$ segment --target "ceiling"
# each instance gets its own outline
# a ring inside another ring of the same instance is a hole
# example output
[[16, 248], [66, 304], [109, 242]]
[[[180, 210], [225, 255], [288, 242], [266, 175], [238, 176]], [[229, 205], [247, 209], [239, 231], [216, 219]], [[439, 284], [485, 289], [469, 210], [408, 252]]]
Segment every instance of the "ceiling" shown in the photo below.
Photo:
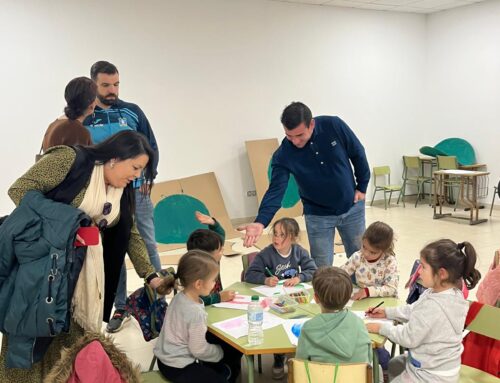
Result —
[[321, 6], [334, 6], [384, 11], [416, 13], [428, 14], [481, 2], [486, 0], [267, 0], [270, 1], [296, 3]]

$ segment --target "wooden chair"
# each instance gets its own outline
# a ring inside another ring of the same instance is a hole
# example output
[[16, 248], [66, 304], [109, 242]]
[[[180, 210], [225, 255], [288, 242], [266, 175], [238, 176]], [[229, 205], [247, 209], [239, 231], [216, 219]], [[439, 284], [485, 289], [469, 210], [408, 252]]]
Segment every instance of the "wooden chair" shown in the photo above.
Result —
[[368, 363], [346, 364], [332, 364], [307, 361], [293, 358], [288, 360], [288, 383], [372, 383], [373, 379], [372, 367]]
[[[372, 207], [376, 192], [383, 191], [384, 195], [385, 208], [386, 210], [388, 205], [387, 200], [387, 193], [389, 193], [389, 206], [393, 192], [399, 192], [401, 197], [402, 189], [402, 185], [391, 184], [391, 171], [389, 166], [381, 166], [373, 168], [373, 174], [374, 190], [370, 206]], [[405, 206], [404, 195], [402, 197], [403, 206]], [[384, 183], [380, 184], [380, 180], [383, 176], [383, 182]], [[398, 200], [399, 203], [399, 197]]]

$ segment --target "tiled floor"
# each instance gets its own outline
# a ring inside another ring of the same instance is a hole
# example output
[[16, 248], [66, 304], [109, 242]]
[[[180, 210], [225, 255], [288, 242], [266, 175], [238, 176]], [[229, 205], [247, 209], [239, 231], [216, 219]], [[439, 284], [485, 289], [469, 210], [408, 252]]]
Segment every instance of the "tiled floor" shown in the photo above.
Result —
[[[500, 247], [500, 241], [497, 236], [500, 231], [500, 210], [494, 210], [493, 215], [487, 222], [474, 226], [468, 225], [467, 221], [451, 219], [432, 220], [433, 211], [427, 204], [423, 203], [416, 208], [409, 202], [405, 208], [394, 204], [385, 211], [382, 203], [366, 210], [367, 225], [374, 221], [381, 220], [392, 226], [397, 236], [397, 241], [395, 247], [400, 270], [399, 296], [406, 299], [407, 291], [403, 288], [414, 260], [418, 258], [420, 249], [427, 243], [433, 240], [441, 238], [450, 238], [456, 241], [470, 241], [475, 247], [479, 257], [477, 267], [483, 275], [489, 267], [495, 250]], [[114, 338], [119, 347], [124, 350], [133, 361], [141, 365], [144, 370], [148, 370], [152, 357], [152, 349], [154, 345], [154, 341], [148, 343], [144, 341], [137, 322], [131, 320], [124, 326], [123, 330], [115, 334]], [[241, 271], [241, 256], [223, 257], [221, 264], [221, 272], [223, 284], [227, 286], [239, 280]], [[263, 374], [256, 374], [256, 382], [271, 382], [270, 373], [272, 361], [272, 356], [265, 356], [263, 360]], [[137, 276], [133, 270], [128, 270], [128, 289], [132, 291], [141, 286], [142, 282]], [[242, 248], [241, 240], [237, 240], [233, 248], [239, 251], [248, 252], [257, 250]], [[334, 264], [339, 265], [345, 261], [345, 255], [336, 255]], [[484, 218], [489, 213], [488, 209], [484, 209], [479, 213]], [[244, 365], [241, 382], [246, 381], [246, 369]], [[475, 299], [475, 289], [470, 293], [470, 299]], [[304, 220], [299, 220], [302, 227]]]

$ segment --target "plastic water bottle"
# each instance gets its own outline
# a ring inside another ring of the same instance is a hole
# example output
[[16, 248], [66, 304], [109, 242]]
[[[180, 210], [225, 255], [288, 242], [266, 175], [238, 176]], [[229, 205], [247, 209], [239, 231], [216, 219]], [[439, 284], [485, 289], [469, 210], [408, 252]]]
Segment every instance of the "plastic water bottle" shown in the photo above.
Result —
[[264, 339], [263, 328], [262, 329], [263, 319], [263, 309], [259, 302], [259, 297], [255, 295], [251, 297], [251, 302], [248, 306], [248, 343], [252, 346], [259, 345], [263, 343]]

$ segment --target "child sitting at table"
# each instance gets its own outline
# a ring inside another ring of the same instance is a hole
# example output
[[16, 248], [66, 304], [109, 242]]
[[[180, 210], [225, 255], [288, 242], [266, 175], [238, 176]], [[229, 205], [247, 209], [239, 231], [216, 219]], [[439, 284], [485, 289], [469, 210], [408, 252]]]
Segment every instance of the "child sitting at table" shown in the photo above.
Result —
[[350, 299], [353, 287], [351, 279], [347, 273], [338, 267], [320, 267], [314, 274], [312, 282], [314, 290], [314, 297], [321, 309], [321, 313], [303, 324], [299, 338], [295, 357], [300, 359], [328, 363], [372, 363], [372, 343], [362, 319], [346, 309], [345, 306]]
[[356, 283], [361, 289], [353, 295], [352, 299], [357, 300], [369, 297], [397, 297], [397, 291], [399, 278], [397, 261], [394, 252], [394, 236], [393, 229], [388, 225], [382, 222], [378, 221], [373, 223], [367, 228], [362, 237], [362, 249], [351, 256], [348, 260], [341, 268], [346, 271], [349, 275], [355, 275]]
[[378, 333], [408, 349], [408, 354], [398, 356], [389, 362], [389, 377], [391, 382], [433, 382], [450, 383], [458, 381], [461, 363], [462, 345], [462, 335], [469, 304], [464, 298], [461, 288], [463, 278], [468, 289], [474, 288], [482, 275], [475, 269], [476, 253], [472, 245], [468, 242], [456, 243], [448, 239], [442, 239], [429, 244], [420, 253], [421, 270], [420, 274], [421, 282], [427, 289], [415, 303], [397, 308], [374, 308], [367, 311], [368, 316], [376, 318], [387, 318], [397, 320], [405, 324], [399, 325], [370, 323], [366, 325], [369, 332]]
[[[218, 221], [214, 218], [196, 211], [195, 215], [197, 220], [202, 224], [208, 225], [209, 229], [197, 229], [190, 235], [187, 241], [187, 250], [203, 250], [212, 255], [219, 265], [223, 254], [223, 249], [225, 237], [225, 231]], [[220, 274], [218, 274], [213, 288], [207, 296], [202, 296], [201, 298], [206, 306], [221, 302], [224, 302], [233, 300], [235, 296], [235, 292], [231, 290], [223, 291], [223, 287], [221, 281]]]
[[[259, 284], [264, 284], [268, 286], [276, 286], [280, 279], [285, 281], [283, 283], [284, 287], [294, 286], [301, 282], [307, 282], [312, 280], [313, 274], [317, 268], [315, 263], [306, 250], [296, 243], [299, 235], [300, 229], [296, 220], [291, 218], [283, 218], [276, 221], [272, 227], [272, 233], [273, 237], [272, 244], [263, 249], [255, 258], [249, 267], [245, 274], [245, 281], [250, 283]], [[284, 354], [275, 354], [272, 375], [274, 379], [281, 379], [284, 375], [284, 370], [285, 358]]]
[[241, 353], [222, 341], [207, 332], [207, 314], [200, 296], [207, 296], [212, 289], [219, 272], [219, 265], [211, 255], [203, 251], [197, 250], [191, 250], [181, 257], [176, 274], [165, 277], [167, 287], [173, 288], [178, 278], [183, 287], [182, 291], [174, 296], [167, 311], [165, 320], [157, 342], [154, 348], [154, 353], [158, 360], [158, 366], [161, 373], [170, 381], [177, 383], [187, 383], [204, 381], [218, 383], [235, 382], [240, 370]]

